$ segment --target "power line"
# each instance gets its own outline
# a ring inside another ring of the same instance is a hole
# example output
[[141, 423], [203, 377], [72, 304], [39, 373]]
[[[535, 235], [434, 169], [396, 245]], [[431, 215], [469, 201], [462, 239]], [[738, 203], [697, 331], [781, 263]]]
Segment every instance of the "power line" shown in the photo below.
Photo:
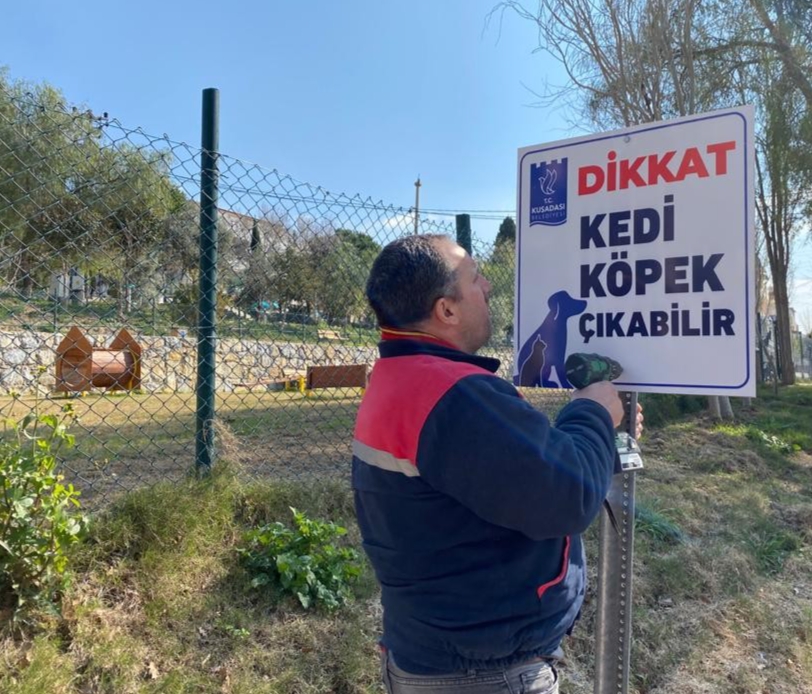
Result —
[[[334, 206], [338, 205], [359, 210], [370, 210], [408, 214], [413, 213], [414, 208], [406, 208], [390, 204], [377, 204], [373, 202], [328, 194], [319, 196], [307, 195], [297, 195], [283, 192], [267, 191], [258, 188], [248, 189], [241, 186], [224, 182], [221, 186], [221, 194], [227, 192], [237, 193], [251, 197], [272, 198], [297, 203], [315, 203], [322, 206]], [[504, 215], [508, 216], [515, 214], [515, 210], [483, 210], [443, 208], [421, 208], [421, 213], [429, 215], [451, 217], [460, 214], [468, 214], [474, 219], [489, 221], [501, 221]], [[197, 183], [197, 179], [176, 174], [172, 177], [177, 181]]]
[[466, 214], [502, 214], [511, 215], [515, 214], [515, 210], [498, 210], [476, 209], [457, 209], [437, 208], [435, 209], [423, 208], [423, 211], [435, 213]]

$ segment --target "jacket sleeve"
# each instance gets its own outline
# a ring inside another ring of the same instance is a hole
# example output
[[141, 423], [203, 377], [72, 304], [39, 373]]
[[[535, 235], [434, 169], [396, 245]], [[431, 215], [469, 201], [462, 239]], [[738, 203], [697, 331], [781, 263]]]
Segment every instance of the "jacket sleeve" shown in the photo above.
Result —
[[522, 399], [512, 385], [496, 377], [476, 375], [463, 378], [448, 391], [430, 413], [420, 433], [416, 463], [422, 479], [435, 489], [449, 495], [488, 522], [516, 530], [535, 540], [582, 533], [595, 518], [608, 491], [616, 460], [615, 434], [609, 414], [600, 404], [584, 399], [576, 400], [562, 408], [554, 428], [546, 416]]

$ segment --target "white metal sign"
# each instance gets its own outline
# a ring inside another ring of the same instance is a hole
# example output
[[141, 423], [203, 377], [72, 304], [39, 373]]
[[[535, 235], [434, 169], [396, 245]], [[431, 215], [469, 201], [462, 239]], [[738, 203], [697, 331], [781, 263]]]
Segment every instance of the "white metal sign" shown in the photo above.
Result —
[[625, 391], [755, 396], [754, 356], [753, 111], [749, 106], [520, 149], [518, 163], [518, 210], [515, 383], [525, 386], [570, 387], [563, 369], [566, 356], [575, 352], [594, 352], [615, 358], [625, 369], [616, 384]]

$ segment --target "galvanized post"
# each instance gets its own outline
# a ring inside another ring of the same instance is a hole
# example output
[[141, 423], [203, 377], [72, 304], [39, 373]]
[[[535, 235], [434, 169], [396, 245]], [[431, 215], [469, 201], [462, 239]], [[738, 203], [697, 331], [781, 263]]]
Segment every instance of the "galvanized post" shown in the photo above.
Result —
[[[614, 475], [604, 508], [601, 513], [599, 529], [598, 592], [594, 694], [624, 694], [628, 692], [630, 663], [633, 554], [635, 503], [635, 470], [643, 466], [639, 456], [630, 464], [624, 464], [624, 456], [620, 455], [623, 472]], [[630, 437], [635, 436], [637, 403], [637, 393], [624, 393], [627, 431]]]
[[211, 471], [215, 455], [214, 448], [215, 389], [216, 367], [216, 318], [218, 187], [219, 182], [218, 161], [219, 137], [219, 90], [211, 88], [203, 90], [202, 120], [200, 226], [200, 267], [198, 318], [197, 335], [198, 351], [196, 438], [196, 469], [199, 474], [206, 474]]
[[455, 216], [456, 222], [456, 240], [457, 244], [466, 250], [470, 256], [472, 253], [471, 230], [470, 215], [468, 214], [459, 214]]

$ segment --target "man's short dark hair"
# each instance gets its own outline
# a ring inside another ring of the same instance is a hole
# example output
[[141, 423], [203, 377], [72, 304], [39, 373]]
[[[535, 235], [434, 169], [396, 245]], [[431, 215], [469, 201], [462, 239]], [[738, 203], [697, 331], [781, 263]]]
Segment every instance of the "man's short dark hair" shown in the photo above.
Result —
[[366, 286], [366, 295], [381, 327], [408, 328], [428, 318], [436, 301], [443, 296], [454, 296], [457, 279], [437, 247], [438, 240], [451, 241], [448, 236], [431, 234], [404, 237], [390, 243], [383, 249], [374, 262]]

